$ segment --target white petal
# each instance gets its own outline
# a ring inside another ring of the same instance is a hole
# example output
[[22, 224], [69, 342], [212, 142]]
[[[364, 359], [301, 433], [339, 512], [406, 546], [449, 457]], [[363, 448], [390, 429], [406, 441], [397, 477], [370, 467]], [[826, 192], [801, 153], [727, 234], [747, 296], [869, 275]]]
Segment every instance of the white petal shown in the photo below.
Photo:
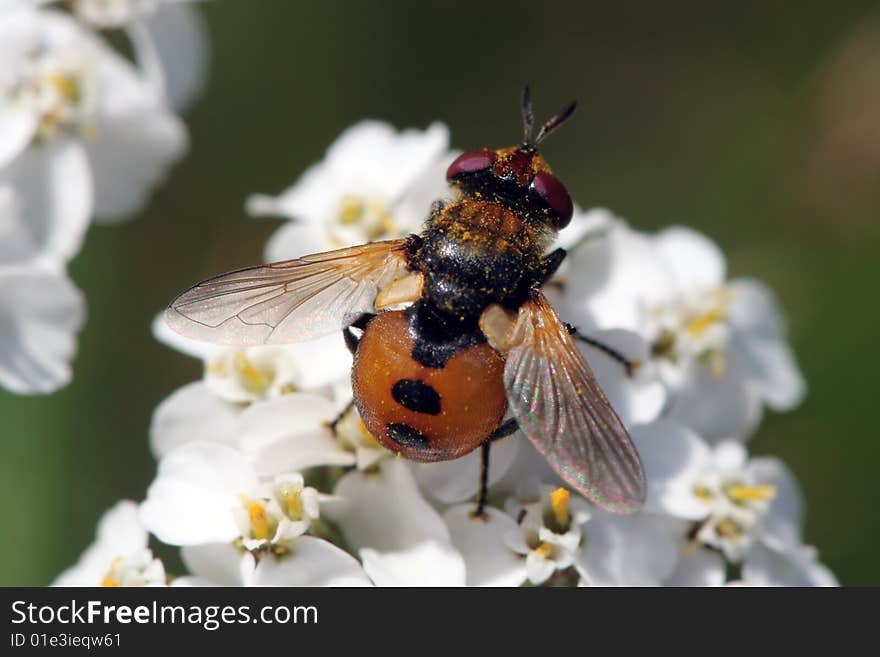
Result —
[[[475, 497], [479, 488], [479, 476], [481, 464], [481, 449], [476, 449], [465, 456], [454, 460], [431, 463], [411, 463], [410, 466], [419, 485], [431, 498], [445, 504], [457, 503]], [[515, 460], [523, 438], [519, 433], [493, 443], [490, 452], [489, 484], [491, 492], [491, 486], [504, 477]]]
[[167, 168], [186, 151], [188, 138], [185, 127], [177, 117], [167, 109], [155, 89], [139, 77], [129, 64], [117, 56], [102, 58], [99, 74], [102, 93], [96, 137], [86, 143], [95, 181], [95, 213], [97, 220], [116, 221], [129, 216], [143, 207], [151, 191], [164, 178]]
[[22, 108], [11, 106], [4, 99], [4, 105], [0, 106], [0, 168], [8, 164], [25, 150], [35, 133], [37, 126], [36, 116], [31, 112], [26, 111]]
[[352, 357], [345, 345], [342, 335], [337, 333], [304, 342], [296, 343], [284, 346], [297, 365], [297, 387], [304, 390], [313, 390], [324, 387], [342, 380], [349, 381], [352, 367]]
[[355, 182], [363, 189], [380, 190], [385, 201], [396, 200], [420, 174], [438, 160], [448, 148], [449, 134], [448, 128], [440, 123], [434, 123], [424, 130], [406, 129], [398, 132], [389, 124], [373, 120], [364, 120], [348, 128], [327, 150], [326, 163], [332, 173], [334, 179], [340, 183]]
[[31, 252], [19, 256], [39, 257], [50, 263], [65, 263], [79, 251], [90, 219], [93, 205], [93, 185], [89, 164], [82, 146], [73, 140], [55, 139], [48, 143], [29, 148], [1, 177], [14, 186], [18, 210], [33, 247]]
[[422, 170], [420, 174], [407, 184], [402, 198], [392, 200], [390, 209], [393, 213], [394, 220], [401, 234], [416, 233], [420, 232], [429, 212], [432, 203], [436, 200], [451, 200], [453, 195], [446, 180], [445, 172], [458, 153], [448, 152]]
[[655, 236], [655, 243], [662, 257], [672, 272], [679, 291], [696, 290], [715, 287], [724, 283], [726, 269], [724, 257], [718, 246], [705, 236], [691, 229], [680, 226], [666, 228]]
[[240, 535], [232, 512], [240, 503], [239, 495], [254, 490], [259, 482], [239, 451], [217, 443], [195, 442], [184, 445], [168, 453], [160, 460], [157, 477], [148, 489], [147, 496], [141, 507], [141, 519], [145, 526], [163, 542], [175, 545], [192, 545], [217, 542], [230, 542]]
[[587, 242], [570, 254], [571, 261], [566, 278], [565, 309], [572, 314], [565, 319], [583, 328], [593, 325], [599, 328], [621, 328], [638, 332], [642, 326], [645, 309], [666, 299], [675, 291], [673, 277], [649, 236], [632, 230], [623, 223], [617, 222], [601, 236]]
[[697, 478], [710, 463], [712, 456], [711, 450], [702, 439], [689, 429], [669, 420], [660, 420], [653, 423], [634, 426], [631, 430], [631, 435], [641, 458], [645, 471], [647, 483], [646, 510], [668, 513], [677, 517], [695, 520], [705, 517], [708, 507], [693, 493]]
[[530, 583], [534, 585], [539, 585], [544, 583], [556, 570], [556, 564], [552, 561], [543, 557], [533, 551], [528, 553], [526, 560], [526, 568], [527, 578]]
[[190, 572], [202, 581], [199, 585], [204, 585], [205, 581], [215, 586], [241, 586], [251, 580], [253, 570], [255, 565], [253, 556], [230, 543], [207, 543], [209, 544], [185, 546], [181, 548], [181, 556], [184, 563]]
[[717, 444], [714, 449], [712, 460], [715, 467], [720, 472], [733, 478], [738, 478], [746, 468], [748, 460], [748, 453], [745, 447], [741, 443], [734, 441], [724, 441]]
[[801, 545], [792, 547], [784, 552], [774, 550], [757, 543], [747, 554], [742, 568], [744, 584], [754, 586], [803, 586], [834, 587], [840, 585], [831, 571], [818, 561], [815, 548]]
[[0, 385], [19, 394], [46, 393], [51, 392], [68, 383], [71, 377], [70, 362], [76, 350], [76, 335], [85, 319], [85, 302], [81, 293], [66, 276], [31, 268], [9, 267], [0, 269]]
[[353, 465], [355, 461], [354, 454], [343, 449], [326, 424], [334, 419], [336, 411], [332, 401], [315, 394], [305, 393], [293, 393], [274, 399], [255, 403], [241, 415], [239, 427], [239, 445], [257, 472], [265, 476], [300, 470], [320, 465]]
[[731, 302], [727, 311], [727, 321], [740, 333], [752, 335], [766, 339], [776, 339], [781, 338], [784, 332], [784, 323], [776, 300], [771, 290], [758, 280], [746, 278], [732, 280], [729, 285], [732, 293]]
[[[283, 225], [275, 231], [266, 244], [265, 253], [265, 259], [269, 262], [274, 262], [301, 257], [310, 254], [328, 250], [328, 246], [323, 228], [319, 225], [314, 223], [300, 223], [293, 221]], [[253, 215], [254, 204], [249, 201], [248, 208]]]
[[293, 542], [290, 553], [277, 558], [271, 555], [261, 557], [254, 573], [253, 586], [279, 586], [352, 587], [369, 586], [370, 582], [361, 566], [355, 558], [327, 541], [309, 536], [301, 536]]
[[444, 516], [451, 535], [454, 546], [458, 549], [465, 561], [468, 586], [519, 586], [526, 580], [525, 559], [511, 550], [505, 542], [505, 536], [519, 530], [514, 519], [499, 510], [489, 507], [485, 508], [485, 516], [473, 517], [474, 505], [466, 504], [449, 509]]
[[[338, 210], [339, 201], [345, 195], [367, 198], [394, 207], [403, 200], [415, 184], [445, 153], [448, 141], [448, 129], [441, 124], [434, 124], [424, 131], [408, 130], [397, 132], [388, 124], [372, 120], [364, 120], [346, 129], [330, 147], [323, 161], [310, 167], [295, 183], [274, 200], [265, 196], [252, 197], [248, 202], [248, 211], [257, 215], [279, 215], [314, 224], [329, 221]], [[276, 256], [295, 257], [304, 253], [293, 241], [288, 242], [293, 251], [287, 251], [279, 246], [280, 240], [266, 248], [271, 260]], [[324, 243], [315, 250], [325, 250], [330, 246]], [[427, 212], [427, 205], [420, 212]]]
[[673, 574], [666, 580], [665, 585], [676, 587], [719, 587], [725, 583], [726, 575], [726, 564], [724, 558], [720, 553], [706, 549], [698, 549], [692, 552], [686, 550]]
[[137, 503], [127, 500], [122, 500], [105, 512], [98, 523], [95, 541], [83, 552], [77, 564], [65, 571], [52, 584], [56, 586], [97, 586], [110, 569], [115, 559], [132, 555], [146, 548], [148, 539], [147, 533], [139, 521]]
[[398, 551], [379, 551], [368, 548], [361, 549], [360, 554], [365, 571], [376, 586], [416, 586], [420, 587], [465, 586], [465, 564], [463, 558], [450, 544], [433, 541], [426, 541]]
[[322, 505], [322, 513], [339, 525], [349, 545], [360, 552], [366, 570], [375, 584], [414, 585], [440, 584], [464, 585], [464, 561], [451, 544], [448, 531], [442, 519], [422, 497], [406, 464], [398, 460], [387, 459], [378, 465], [377, 471], [352, 471], [343, 476], [334, 491], [339, 500]]
[[352, 471], [344, 475], [339, 481], [334, 492], [339, 499], [339, 503], [322, 506], [322, 511], [332, 520], [339, 524], [349, 544], [356, 549], [371, 548], [381, 552], [394, 552], [416, 547], [425, 542], [434, 541], [441, 544], [449, 544], [449, 533], [443, 520], [421, 495], [409, 469], [402, 460], [387, 459], [381, 463], [376, 471]]
[[672, 574], [678, 562], [681, 546], [680, 538], [684, 529], [684, 523], [662, 516], [643, 513], [632, 516], [617, 516], [597, 510], [585, 527], [585, 539], [575, 561], [575, 565], [580, 575], [596, 586], [658, 586]]
[[777, 411], [788, 411], [799, 405], [806, 394], [806, 383], [798, 367], [793, 353], [788, 344], [780, 340], [768, 340], [745, 336], [737, 341], [738, 351], [746, 360], [746, 365], [752, 382], [768, 407]]
[[762, 413], [760, 396], [757, 389], [751, 385], [746, 375], [735, 367], [736, 363], [728, 360], [728, 371], [722, 376], [717, 376], [708, 365], [695, 361], [686, 368], [681, 386], [674, 394], [674, 399], [668, 413], [669, 417], [690, 427], [709, 441], [718, 441], [726, 439], [742, 439], [749, 438], [760, 421]]
[[239, 407], [222, 400], [208, 390], [204, 383], [200, 381], [186, 385], [161, 402], [154, 412], [150, 428], [150, 446], [155, 457], [160, 458], [175, 448], [189, 442], [200, 441], [218, 442], [232, 446], [237, 443], [237, 421], [241, 411]]
[[209, 53], [207, 33], [205, 25], [198, 10], [185, 2], [163, 2], [144, 22], [142, 26], [133, 27], [132, 34], [136, 55], [142, 67], [152, 79], [161, 84], [161, 88], [173, 107], [180, 111], [189, 108], [201, 92], [207, 76]]
[[768, 484], [774, 487], [775, 494], [763, 523], [762, 540], [773, 549], [782, 550], [801, 543], [803, 530], [804, 513], [803, 495], [791, 471], [779, 460], [773, 457], [753, 458], [748, 466], [749, 477], [755, 485]]
[[630, 331], [616, 329], [601, 331], [591, 331], [588, 336], [606, 345], [632, 361], [642, 364], [630, 378], [621, 363], [602, 350], [582, 343], [581, 348], [591, 367], [599, 384], [619, 416], [626, 426], [636, 423], [650, 422], [658, 417], [666, 401], [666, 388], [650, 367], [648, 349], [644, 340], [637, 334]]
[[494, 495], [505, 496], [514, 495], [519, 496], [524, 483], [535, 480], [543, 482], [551, 482], [556, 486], [569, 486], [562, 479], [550, 466], [545, 457], [540, 454], [531, 442], [522, 434], [518, 432], [506, 440], [518, 442], [515, 459], [499, 481], [494, 484], [490, 492]]

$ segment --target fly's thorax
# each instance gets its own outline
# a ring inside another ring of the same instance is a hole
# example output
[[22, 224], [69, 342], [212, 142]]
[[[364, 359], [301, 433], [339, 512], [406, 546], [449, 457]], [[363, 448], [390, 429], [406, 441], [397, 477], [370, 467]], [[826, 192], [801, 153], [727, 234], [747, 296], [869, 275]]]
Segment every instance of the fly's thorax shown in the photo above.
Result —
[[424, 234], [416, 259], [425, 279], [424, 298], [447, 315], [463, 320], [476, 318], [490, 302], [515, 307], [525, 299], [529, 288], [540, 278], [540, 259], [543, 245], [538, 234], [508, 210], [495, 204], [463, 202], [449, 206], [433, 221]]
[[525, 255], [539, 256], [554, 238], [556, 233], [543, 222], [534, 220], [528, 213], [518, 212], [498, 202], [476, 198], [464, 198], [446, 206], [440, 214], [430, 222], [428, 228], [454, 232], [462, 241], [473, 241], [490, 240], [491, 246], [500, 247], [515, 248]]

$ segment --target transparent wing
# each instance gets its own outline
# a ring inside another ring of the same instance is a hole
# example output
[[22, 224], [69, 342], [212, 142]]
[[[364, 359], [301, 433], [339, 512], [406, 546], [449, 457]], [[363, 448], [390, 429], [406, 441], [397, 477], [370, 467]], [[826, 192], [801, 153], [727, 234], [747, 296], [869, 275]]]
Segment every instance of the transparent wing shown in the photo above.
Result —
[[178, 296], [165, 311], [165, 319], [172, 329], [190, 338], [223, 344], [238, 345], [278, 344], [308, 340], [342, 329], [364, 313], [373, 311], [378, 291], [407, 272], [406, 246], [408, 240], [404, 238], [373, 243], [307, 256], [297, 259], [232, 271], [203, 281]]
[[538, 292], [521, 307], [510, 341], [504, 375], [508, 399], [513, 413], [522, 429], [555, 470], [572, 486], [598, 505], [614, 513], [632, 513], [642, 506], [645, 496], [645, 479], [640, 459], [625, 428], [597, 383], [586, 361], [562, 321], [542, 293]]

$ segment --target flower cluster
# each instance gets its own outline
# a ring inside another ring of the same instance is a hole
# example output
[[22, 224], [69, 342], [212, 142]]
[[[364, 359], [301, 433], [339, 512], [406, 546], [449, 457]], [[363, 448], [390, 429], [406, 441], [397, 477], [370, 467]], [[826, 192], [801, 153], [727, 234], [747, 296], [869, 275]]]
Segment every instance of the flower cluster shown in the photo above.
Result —
[[[170, 0], [74, 0], [56, 8], [38, 0], [9, 0], [0, 6], [0, 282], [0, 386], [18, 393], [48, 393], [66, 384], [71, 377], [70, 362], [76, 350], [76, 335], [85, 320], [85, 299], [66, 274], [66, 265], [78, 253], [90, 221], [115, 222], [131, 216], [144, 206], [150, 193], [168, 169], [187, 149], [187, 130], [175, 112], [190, 103], [202, 83], [205, 61], [204, 39], [198, 14], [184, 3]], [[111, 29], [127, 36], [134, 59], [123, 57], [101, 33]]]
[[[630, 516], [610, 515], [568, 489], [520, 432], [495, 444], [492, 450], [489, 503], [483, 515], [474, 514], [480, 464], [477, 452], [453, 461], [421, 465], [399, 459], [376, 443], [351, 405], [350, 356], [338, 334], [301, 344], [236, 349], [193, 342], [172, 333], [158, 319], [153, 329], [160, 340], [204, 363], [204, 377], [176, 391], [156, 409], [149, 435], [159, 470], [142, 503], [122, 502], [102, 519], [97, 540], [58, 584], [295, 585], [574, 585], [834, 585], [836, 580], [802, 539], [803, 505], [794, 477], [777, 458], [749, 458], [745, 446], [766, 407], [782, 412], [798, 404], [806, 389], [785, 337], [781, 316], [770, 291], [757, 281], [727, 278], [722, 253], [705, 236], [678, 226], [653, 235], [639, 233], [605, 210], [580, 211], [558, 238], [570, 256], [545, 290], [566, 320], [637, 365], [625, 369], [610, 351], [584, 343], [582, 348], [608, 398], [631, 433], [645, 466], [649, 490], [644, 511]], [[277, 197], [257, 195], [246, 202], [250, 213], [288, 218], [266, 246], [268, 261], [419, 231], [432, 200], [449, 196], [442, 173], [453, 157], [444, 125], [399, 132], [380, 122], [366, 121], [349, 128], [330, 148], [325, 158]], [[146, 531], [167, 544], [180, 546], [189, 573], [171, 579], [146, 547]]]

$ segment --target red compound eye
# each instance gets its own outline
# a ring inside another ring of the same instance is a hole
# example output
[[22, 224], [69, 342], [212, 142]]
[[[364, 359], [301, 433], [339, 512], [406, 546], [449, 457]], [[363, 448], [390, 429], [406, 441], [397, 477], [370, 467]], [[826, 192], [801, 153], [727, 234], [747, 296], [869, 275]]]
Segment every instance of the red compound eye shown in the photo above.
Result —
[[482, 149], [464, 153], [454, 160], [448, 168], [446, 174], [447, 181], [450, 181], [462, 175], [477, 172], [488, 168], [493, 165], [496, 156], [495, 152], [487, 149]]
[[554, 224], [556, 228], [560, 229], [568, 225], [572, 217], [573, 211], [573, 203], [564, 185], [554, 175], [544, 172], [539, 172], [533, 178], [531, 186], [534, 191], [549, 207], [556, 217]]

